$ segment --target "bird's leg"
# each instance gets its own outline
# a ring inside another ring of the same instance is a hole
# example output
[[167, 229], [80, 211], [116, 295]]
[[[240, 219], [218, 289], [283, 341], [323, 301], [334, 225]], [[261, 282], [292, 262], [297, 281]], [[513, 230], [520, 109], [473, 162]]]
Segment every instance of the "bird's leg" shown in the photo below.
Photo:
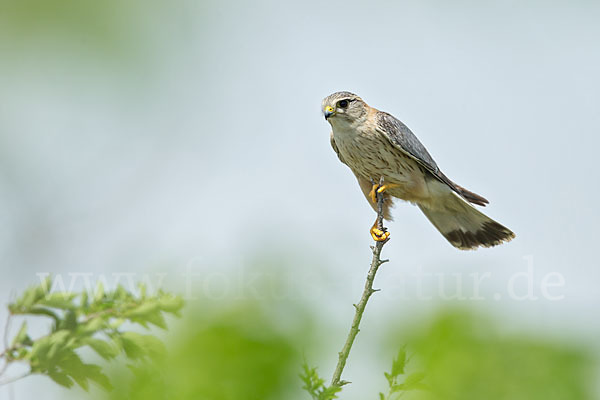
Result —
[[373, 203], [377, 205], [377, 194], [383, 194], [386, 190], [390, 189], [401, 186], [397, 184], [391, 184], [373, 183], [371, 191], [369, 192], [369, 196]]
[[[372, 186], [369, 196], [373, 202], [376, 206], [377, 204], [378, 216], [370, 230], [370, 234], [375, 241], [386, 241], [391, 234], [383, 227], [383, 217], [382, 204], [378, 203], [378, 195], [383, 196], [383, 193], [387, 190], [398, 186], [400, 185], [394, 184], [383, 184], [383, 178], [381, 178], [379, 183], [376, 184], [373, 180], [371, 180]], [[385, 197], [380, 200], [385, 202]]]

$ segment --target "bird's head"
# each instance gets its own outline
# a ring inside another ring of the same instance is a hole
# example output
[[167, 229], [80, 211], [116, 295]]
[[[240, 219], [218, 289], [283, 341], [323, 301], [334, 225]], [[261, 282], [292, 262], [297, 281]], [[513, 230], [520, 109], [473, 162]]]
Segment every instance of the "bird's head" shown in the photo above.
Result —
[[352, 123], [366, 114], [368, 110], [367, 104], [358, 96], [349, 92], [343, 91], [334, 93], [326, 97], [322, 102], [322, 111], [326, 120], [332, 124], [339, 122]]

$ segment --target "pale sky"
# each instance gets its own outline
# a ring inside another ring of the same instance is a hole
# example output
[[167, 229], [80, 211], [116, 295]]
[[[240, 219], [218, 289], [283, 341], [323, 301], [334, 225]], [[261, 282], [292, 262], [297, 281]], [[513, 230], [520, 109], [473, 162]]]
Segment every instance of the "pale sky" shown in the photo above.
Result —
[[[183, 286], [182, 274], [190, 264], [201, 275], [194, 290], [235, 290], [204, 283], [216, 268], [233, 282], [252, 267], [252, 260], [265, 256], [281, 261], [283, 276], [293, 282], [310, 282], [309, 295], [301, 286], [291, 295], [314, 303], [315, 311], [345, 330], [370, 261], [368, 230], [374, 217], [350, 171], [338, 161], [329, 144], [329, 127], [319, 110], [322, 97], [340, 89], [356, 92], [370, 105], [393, 114], [411, 127], [449, 178], [491, 200], [485, 212], [517, 233], [515, 241], [497, 248], [463, 253], [451, 247], [419, 211], [409, 204], [397, 204], [384, 255], [391, 260], [382, 270], [375, 285], [383, 289], [368, 311], [374, 325], [398, 309], [399, 320], [437, 307], [440, 301], [438, 273], [452, 285], [453, 274], [460, 274], [466, 298], [471, 296], [469, 274], [489, 274], [481, 288], [485, 300], [462, 302], [515, 320], [515, 329], [535, 328], [583, 339], [597, 337], [600, 275], [597, 259], [599, 176], [595, 161], [600, 142], [600, 50], [600, 7], [595, 2], [445, 2], [439, 1], [365, 2], [181, 2], [144, 10], [130, 9], [130, 31], [118, 31], [119, 49], [56, 33], [23, 38], [0, 65], [0, 260], [5, 273], [0, 288], [4, 301], [38, 279], [35, 273], [89, 273], [98, 274], [166, 272], [169, 285]], [[63, 392], [46, 379], [36, 378], [15, 386], [20, 399], [44, 391], [58, 399]], [[419, 271], [431, 275], [423, 285], [435, 300], [419, 299], [415, 284]], [[510, 299], [510, 281], [519, 295], [533, 288], [535, 300]], [[560, 283], [546, 291], [557, 301], [543, 297], [542, 281]], [[361, 397], [360, 387], [350, 387], [345, 395]], [[523, 276], [533, 270], [531, 283]]]

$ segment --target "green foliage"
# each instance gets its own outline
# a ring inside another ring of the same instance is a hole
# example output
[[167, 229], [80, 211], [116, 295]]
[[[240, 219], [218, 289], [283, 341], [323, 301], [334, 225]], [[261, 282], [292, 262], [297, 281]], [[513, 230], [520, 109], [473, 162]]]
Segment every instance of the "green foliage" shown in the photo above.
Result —
[[300, 374], [300, 378], [304, 383], [303, 389], [309, 393], [313, 400], [330, 400], [338, 398], [336, 394], [343, 389], [339, 386], [326, 386], [324, 383], [324, 379], [320, 378], [316, 368], [310, 368], [306, 362], [303, 365], [303, 373]]
[[28, 0], [12, 1], [0, 1], [0, 32], [4, 34], [0, 37], [0, 41], [4, 41], [7, 35], [14, 40], [26, 40], [43, 37], [50, 34], [57, 35], [62, 41], [69, 41], [76, 37], [83, 38], [96, 49], [108, 49], [108, 45], [116, 45], [128, 38], [127, 19], [121, 16], [126, 15], [132, 16], [135, 12], [140, 10], [141, 3], [136, 1], [122, 2], [115, 0], [108, 0], [100, 2], [94, 1], [66, 0]]
[[422, 372], [415, 372], [410, 374], [401, 382], [402, 377], [405, 373], [406, 366], [409, 361], [407, 355], [406, 348], [402, 347], [393, 361], [391, 371], [384, 374], [388, 383], [389, 390], [387, 396], [382, 393], [379, 393], [380, 400], [389, 400], [396, 399], [407, 392], [413, 390], [428, 390], [427, 386], [423, 381], [426, 375]]
[[111, 383], [98, 365], [84, 362], [78, 353], [79, 348], [89, 347], [105, 360], [111, 360], [122, 354], [134, 361], [156, 360], [162, 358], [165, 352], [162, 342], [153, 336], [124, 330], [122, 326], [124, 322], [135, 323], [147, 329], [152, 325], [165, 329], [166, 325], [164, 318], [165, 313], [177, 315], [184, 304], [180, 298], [161, 292], [153, 296], [148, 296], [144, 287], [140, 285], [140, 295], [136, 296], [120, 286], [112, 291], [106, 291], [100, 284], [93, 297], [89, 297], [87, 292], [77, 293], [50, 292], [51, 282], [50, 277], [39, 285], [27, 289], [21, 296], [8, 306], [11, 318], [18, 316], [43, 316], [52, 319], [49, 334], [33, 340], [28, 333], [27, 319], [23, 321], [19, 330], [12, 340], [9, 348], [0, 355], [7, 365], [14, 362], [28, 363], [30, 374], [44, 374], [62, 386], [71, 387], [76, 384], [88, 391], [90, 381], [106, 389], [111, 389]]
[[[506, 400], [537, 400], [592, 399], [589, 384], [593, 371], [593, 364], [585, 349], [537, 337], [504, 334], [489, 320], [480, 316], [462, 311], [446, 311], [441, 313], [429, 324], [414, 329], [412, 333], [401, 332], [394, 335], [409, 343], [414, 359], [418, 361], [426, 373], [429, 390], [416, 392], [409, 398], [421, 400]], [[408, 377], [403, 384], [420, 385], [422, 376]]]
[[283, 327], [279, 315], [273, 311], [273, 305], [263, 305], [247, 300], [242, 303], [225, 301], [221, 304], [201, 303], [195, 311], [188, 310], [186, 317], [177, 332], [171, 333], [169, 351], [161, 361], [152, 367], [130, 368], [133, 374], [122, 368], [115, 368], [114, 377], [115, 390], [106, 395], [112, 400], [206, 399], [217, 400], [276, 400], [292, 398], [299, 388], [295, 372], [300, 359], [296, 349], [305, 340], [307, 324], [302, 317], [302, 313], [294, 313], [295, 321]]
[[[384, 373], [388, 383], [389, 389], [388, 394], [379, 393], [379, 400], [394, 400], [409, 391], [418, 389], [426, 391], [427, 387], [424, 382], [425, 374], [421, 372], [416, 372], [409, 375], [402, 381], [402, 376], [405, 375], [405, 370], [408, 360], [405, 347], [402, 347], [393, 361], [391, 371]], [[303, 372], [299, 375], [304, 384], [303, 389], [310, 394], [313, 400], [332, 400], [338, 398], [337, 393], [341, 392], [343, 386], [325, 386], [325, 380], [318, 375], [316, 368], [312, 368], [305, 362], [303, 365]]]
[[[181, 299], [162, 293], [151, 296], [141, 287], [137, 297], [121, 288], [111, 291], [99, 287], [94, 293], [60, 294], [50, 292], [51, 282], [47, 281], [28, 290], [9, 306], [13, 321], [20, 316], [39, 316], [50, 321], [48, 334], [32, 339], [27, 318], [15, 325], [6, 352], [0, 354], [0, 361], [27, 363], [31, 373], [42, 374], [67, 387], [80, 386], [87, 390], [91, 383], [106, 388], [113, 386], [115, 390], [99, 394], [110, 400], [156, 400], [165, 398], [227, 400], [247, 399], [260, 400], [309, 398], [313, 400], [333, 400], [341, 396], [341, 386], [329, 387], [316, 369], [304, 364], [299, 384], [296, 367], [302, 363], [297, 351], [307, 347], [306, 338], [313, 330], [313, 323], [302, 307], [285, 302], [223, 301], [219, 304], [204, 302], [193, 312], [189, 312], [179, 331], [169, 333], [169, 353], [155, 336], [126, 329], [133, 323], [142, 327], [165, 326], [164, 313], [178, 314], [182, 306]], [[535, 400], [592, 399], [589, 384], [594, 372], [589, 350], [580, 347], [523, 335], [506, 335], [486, 318], [465, 312], [444, 311], [430, 323], [390, 332], [391, 341], [368, 343], [374, 352], [396, 353], [385, 376], [387, 389], [378, 396], [379, 400], [508, 400]], [[102, 369], [85, 358], [84, 347], [106, 360], [123, 359], [124, 363], [111, 363], [113, 369]], [[399, 342], [408, 344], [397, 351]]]
[[[390, 371], [384, 373], [388, 388], [387, 393], [379, 392], [378, 400], [395, 400], [407, 398], [413, 400], [556, 400], [571, 399], [590, 400], [594, 398], [590, 377], [594, 376], [594, 362], [585, 348], [537, 337], [502, 334], [496, 325], [480, 315], [458, 310], [443, 310], [428, 324], [417, 324], [410, 332], [405, 329], [390, 332], [391, 340], [386, 343], [371, 343], [375, 347], [382, 346], [386, 353], [400, 341], [408, 344], [399, 350], [392, 362]], [[331, 394], [316, 369], [305, 364], [301, 376], [303, 388], [315, 400], [335, 399], [340, 388]], [[407, 357], [407, 348], [410, 348], [411, 357]]]

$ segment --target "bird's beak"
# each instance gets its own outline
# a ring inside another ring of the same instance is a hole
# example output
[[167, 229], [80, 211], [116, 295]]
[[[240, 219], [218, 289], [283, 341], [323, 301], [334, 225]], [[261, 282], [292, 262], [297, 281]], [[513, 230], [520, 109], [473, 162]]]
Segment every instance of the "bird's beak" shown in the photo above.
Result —
[[335, 114], [334, 108], [330, 106], [326, 106], [323, 111], [325, 119], [327, 119], [333, 115]]

